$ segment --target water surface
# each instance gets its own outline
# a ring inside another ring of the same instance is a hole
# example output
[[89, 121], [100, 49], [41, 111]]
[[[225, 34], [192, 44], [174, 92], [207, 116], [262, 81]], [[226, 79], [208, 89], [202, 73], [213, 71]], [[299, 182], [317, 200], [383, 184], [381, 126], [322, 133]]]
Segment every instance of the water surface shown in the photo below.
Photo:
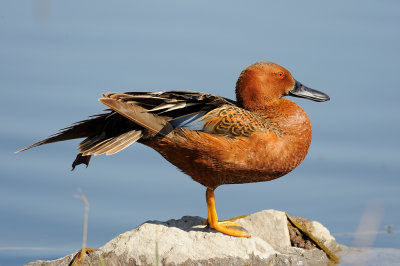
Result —
[[[371, 246], [382, 248], [400, 248], [400, 199], [399, 107], [397, 97], [399, 89], [400, 5], [397, 1], [337, 1], [330, 3], [304, 0], [300, 3], [223, 1], [191, 3], [176, 1], [165, 3], [158, 1], [114, 1], [112, 5], [108, 1], [58, 2], [38, 0], [24, 4], [13, 1], [1, 1], [0, 8], [0, 85], [2, 95], [0, 145], [0, 265], [18, 265], [32, 260], [55, 258], [79, 250], [82, 238], [83, 202], [73, 197], [79, 186], [90, 201], [88, 247], [97, 248], [124, 231], [132, 229], [147, 220], [165, 220], [186, 215], [206, 216], [205, 189], [178, 170], [149, 148], [136, 144], [114, 156], [98, 156], [93, 159], [89, 168], [79, 167], [74, 171], [70, 171], [79, 141], [50, 145], [15, 155], [15, 151], [90, 115], [98, 113], [105, 109], [97, 100], [103, 92], [115, 91], [185, 89], [202, 91], [233, 98], [237, 76], [244, 67], [259, 60], [269, 60], [287, 67], [296, 79], [308, 86], [325, 92], [331, 96], [331, 102], [319, 103], [294, 98], [308, 113], [313, 125], [313, 141], [307, 158], [295, 171], [273, 182], [223, 186], [216, 191], [217, 211], [222, 219], [268, 209], [285, 210], [291, 215], [319, 221], [329, 228], [341, 243], [351, 245], [365, 210], [371, 205], [378, 206], [380, 221], [375, 231], [381, 231]], [[385, 225], [393, 225], [394, 234], [385, 234]]]

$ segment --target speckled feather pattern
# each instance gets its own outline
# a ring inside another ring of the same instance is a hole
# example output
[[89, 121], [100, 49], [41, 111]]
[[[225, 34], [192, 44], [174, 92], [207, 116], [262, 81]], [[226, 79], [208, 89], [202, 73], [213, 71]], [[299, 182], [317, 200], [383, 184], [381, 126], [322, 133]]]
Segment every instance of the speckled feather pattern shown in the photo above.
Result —
[[203, 127], [203, 131], [212, 134], [228, 136], [233, 137], [249, 137], [254, 131], [265, 132], [268, 130], [268, 122], [260, 117], [258, 115], [243, 109], [236, 106], [228, 105], [223, 106], [212, 110], [202, 117], [205, 122]]

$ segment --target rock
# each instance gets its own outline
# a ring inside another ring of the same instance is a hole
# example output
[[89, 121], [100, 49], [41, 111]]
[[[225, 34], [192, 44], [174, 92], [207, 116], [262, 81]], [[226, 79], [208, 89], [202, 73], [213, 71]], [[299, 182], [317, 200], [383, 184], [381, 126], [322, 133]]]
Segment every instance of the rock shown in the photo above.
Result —
[[[293, 247], [290, 239], [287, 216], [284, 212], [272, 210], [266, 210], [235, 219], [240, 224], [251, 234], [251, 238], [243, 238], [228, 236], [214, 230], [207, 228], [203, 225], [205, 218], [185, 216], [178, 220], [170, 220], [166, 222], [149, 221], [132, 230], [118, 236], [85, 258], [85, 262], [81, 265], [220, 265], [327, 265], [329, 260], [325, 253], [314, 245], [307, 249]], [[338, 252], [342, 248], [330, 234], [328, 230], [317, 222], [311, 222], [305, 220], [306, 227], [323, 243], [334, 252]], [[73, 259], [74, 253], [63, 258], [52, 261], [38, 261], [27, 264], [33, 266], [67, 265]]]

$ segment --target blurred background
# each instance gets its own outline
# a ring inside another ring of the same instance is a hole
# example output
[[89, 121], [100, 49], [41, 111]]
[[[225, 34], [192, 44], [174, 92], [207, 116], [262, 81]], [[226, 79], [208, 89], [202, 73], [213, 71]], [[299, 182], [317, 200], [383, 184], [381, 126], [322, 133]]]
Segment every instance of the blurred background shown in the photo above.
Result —
[[[97, 101], [103, 92], [178, 90], [192, 90], [206, 92], [234, 99], [234, 86], [239, 73], [249, 64], [262, 60], [273, 61], [289, 69], [297, 80], [310, 87], [327, 93], [331, 98], [330, 102], [318, 103], [300, 99], [293, 99], [307, 111], [313, 126], [313, 141], [307, 158], [299, 167], [285, 177], [270, 182], [222, 186], [215, 191], [218, 215], [223, 219], [267, 209], [285, 210], [291, 215], [318, 221], [325, 225], [341, 244], [400, 249], [400, 149], [400, 108], [398, 102], [400, 67], [400, 1], [292, 1], [121, 1], [55, 1], [47, 0], [21, 1], [3, 0], [0, 4], [0, 85], [2, 100], [0, 107], [0, 265], [19, 265], [33, 260], [56, 258], [79, 250], [81, 246], [84, 206], [82, 201], [73, 197], [80, 187], [90, 202], [88, 237], [88, 247], [98, 248], [119, 234], [136, 227], [147, 220], [166, 220], [188, 215], [206, 217], [205, 188], [190, 179], [149, 148], [136, 144], [113, 156], [98, 156], [92, 159], [90, 167], [79, 166], [71, 173], [71, 164], [75, 157], [79, 140], [44, 146], [15, 155], [14, 152], [92, 114], [100, 113], [106, 108]], [[375, 217], [369, 227], [359, 226], [363, 217]], [[369, 235], [369, 241], [355, 240], [355, 235]]]

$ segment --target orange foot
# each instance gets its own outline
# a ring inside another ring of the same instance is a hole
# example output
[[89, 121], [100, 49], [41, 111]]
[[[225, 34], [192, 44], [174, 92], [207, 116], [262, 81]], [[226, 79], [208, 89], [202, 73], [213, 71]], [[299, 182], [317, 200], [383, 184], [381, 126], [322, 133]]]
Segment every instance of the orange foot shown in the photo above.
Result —
[[235, 222], [229, 221], [224, 221], [218, 222], [218, 218], [215, 207], [215, 199], [214, 190], [207, 187], [206, 196], [208, 211], [208, 217], [206, 223], [212, 228], [222, 233], [233, 236], [240, 237], [250, 237], [250, 235], [243, 229], [241, 229], [241, 225]]

